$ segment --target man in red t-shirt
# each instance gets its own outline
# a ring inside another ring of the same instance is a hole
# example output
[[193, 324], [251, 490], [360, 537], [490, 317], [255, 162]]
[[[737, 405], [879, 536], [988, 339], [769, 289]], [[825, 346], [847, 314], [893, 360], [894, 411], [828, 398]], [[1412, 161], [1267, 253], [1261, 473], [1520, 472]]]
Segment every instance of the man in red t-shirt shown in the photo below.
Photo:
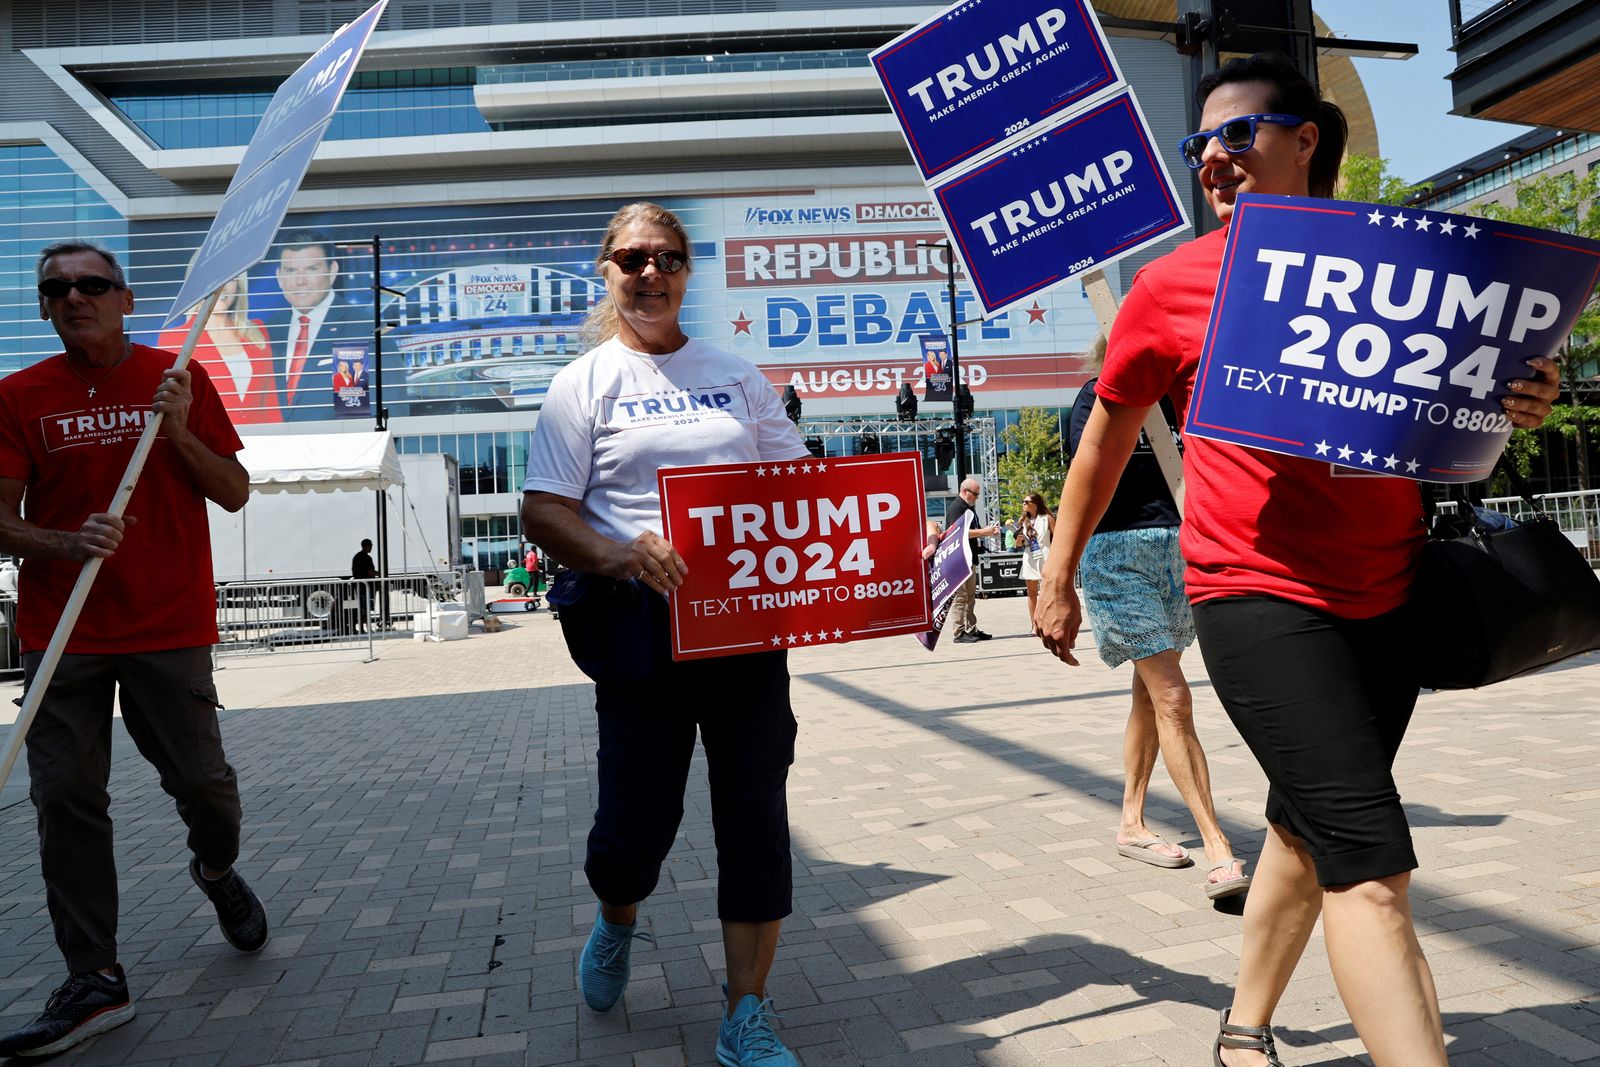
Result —
[[[85, 560], [104, 562], [27, 737], [32, 800], [37, 810], [48, 909], [70, 976], [36, 1020], [0, 1041], [0, 1056], [54, 1054], [132, 1018], [135, 1011], [117, 954], [117, 882], [107, 788], [113, 687], [119, 687], [123, 722], [188, 827], [189, 874], [215, 906], [224, 937], [240, 951], [255, 951], [267, 941], [267, 918], [259, 900], [232, 868], [241, 840], [237, 780], [222, 751], [209, 649], [217, 640], [206, 500], [235, 512], [247, 502], [248, 474], [234, 456], [242, 445], [203, 366], [173, 371], [173, 354], [129, 342], [122, 326], [134, 300], [114, 255], [89, 243], [67, 242], [43, 249], [37, 264], [41, 317], [52, 321], [65, 351], [0, 380], [0, 550], [22, 557], [17, 626], [29, 685]], [[105, 513], [152, 412], [164, 420], [124, 519]]]

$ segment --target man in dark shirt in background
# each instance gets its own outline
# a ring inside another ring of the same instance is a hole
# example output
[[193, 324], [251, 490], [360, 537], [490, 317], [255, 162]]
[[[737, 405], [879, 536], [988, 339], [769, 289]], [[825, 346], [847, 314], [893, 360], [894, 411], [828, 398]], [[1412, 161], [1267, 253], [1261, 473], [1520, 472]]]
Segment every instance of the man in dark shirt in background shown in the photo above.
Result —
[[[377, 579], [379, 575], [371, 554], [373, 543], [370, 539], [363, 539], [360, 543], [360, 549], [351, 559], [351, 577], [355, 580], [364, 580]], [[363, 587], [360, 592], [364, 621], [370, 620], [374, 603], [379, 592], [374, 582]]]
[[980, 485], [976, 479], [968, 478], [961, 483], [957, 498], [948, 506], [944, 525], [947, 530], [960, 522], [963, 515], [971, 511], [973, 524], [968, 536], [973, 539], [974, 573], [957, 589], [952, 598], [946, 628], [955, 631], [955, 643], [969, 643], [991, 639], [991, 635], [977, 628], [975, 614], [976, 558], [983, 548], [979, 539], [997, 534], [998, 526], [979, 527], [980, 516], [976, 506], [980, 492]]

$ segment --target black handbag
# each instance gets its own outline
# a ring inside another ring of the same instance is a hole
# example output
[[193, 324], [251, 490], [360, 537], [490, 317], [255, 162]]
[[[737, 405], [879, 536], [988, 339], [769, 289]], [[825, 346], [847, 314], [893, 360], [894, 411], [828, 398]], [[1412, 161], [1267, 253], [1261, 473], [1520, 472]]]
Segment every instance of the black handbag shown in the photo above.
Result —
[[1421, 685], [1432, 690], [1478, 688], [1541, 669], [1577, 655], [1600, 648], [1600, 579], [1558, 525], [1537, 507], [1514, 471], [1505, 468], [1533, 516], [1507, 528], [1493, 528], [1458, 488], [1456, 515], [1436, 515], [1415, 576], [1410, 603], [1415, 615]]

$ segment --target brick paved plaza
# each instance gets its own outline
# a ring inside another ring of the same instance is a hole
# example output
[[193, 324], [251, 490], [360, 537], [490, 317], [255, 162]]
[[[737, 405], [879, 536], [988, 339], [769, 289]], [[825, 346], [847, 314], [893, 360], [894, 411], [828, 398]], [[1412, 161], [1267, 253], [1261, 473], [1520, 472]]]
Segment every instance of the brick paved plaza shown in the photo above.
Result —
[[[596, 1064], [653, 1067], [712, 1063], [721, 965], [704, 775], [692, 780], [680, 843], [640, 921], [659, 941], [636, 949], [633, 983], [616, 1011], [598, 1016], [580, 1004], [574, 960], [595, 912], [581, 869], [593, 798], [591, 690], [566, 658], [556, 623], [543, 613], [456, 644], [389, 643], [374, 664], [302, 654], [224, 662], [224, 738], [245, 790], [246, 834], [241, 866], [276, 922], [271, 943], [256, 957], [233, 953], [186, 875], [182, 828], [147, 765], [124, 751], [112, 774], [122, 898], [122, 952], [140, 1015], [62, 1059], [81, 1064], [202, 1065]], [[1203, 1065], [1236, 970], [1239, 919], [1204, 900], [1202, 867], [1169, 872], [1119, 858], [1110, 846], [1121, 789], [1120, 745], [1130, 671], [1061, 667], [1026, 636], [1023, 601], [979, 602], [979, 621], [997, 640], [925, 652], [909, 637], [798, 651], [791, 660], [801, 743], [790, 783], [797, 895], [770, 984], [786, 1040], [808, 1064]], [[1478, 694], [1424, 696], [1397, 772], [1422, 856], [1415, 906], [1439, 985], [1454, 1065], [1600, 1063], [1600, 775], [1600, 656]], [[0, 1029], [24, 1023], [62, 977], [38, 877], [32, 809], [13, 786], [0, 807]], [[1288, 1065], [1364, 1063], [1315, 937], [1276, 1020]], [[1186, 656], [1223, 822], [1243, 856], [1259, 849], [1264, 780], [1216, 704], [1195, 650]], [[1158, 769], [1150, 819], [1170, 836], [1199, 844], [1174, 790]]]

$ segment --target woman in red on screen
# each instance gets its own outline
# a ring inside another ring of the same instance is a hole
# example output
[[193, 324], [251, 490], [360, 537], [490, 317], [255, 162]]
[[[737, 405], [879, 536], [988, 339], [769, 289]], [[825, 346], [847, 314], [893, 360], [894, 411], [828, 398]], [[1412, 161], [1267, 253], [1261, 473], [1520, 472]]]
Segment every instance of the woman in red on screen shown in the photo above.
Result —
[[[193, 361], [204, 365], [215, 385], [233, 422], [237, 425], [277, 423], [282, 421], [270, 347], [260, 322], [249, 318], [247, 290], [243, 278], [237, 278], [224, 285], [193, 352]], [[165, 331], [158, 338], [155, 347], [174, 352], [180, 351], [193, 322], [192, 315], [182, 326]]]
[[[1446, 1053], [1438, 996], [1414, 927], [1408, 891], [1417, 857], [1391, 769], [1418, 695], [1405, 602], [1424, 535], [1419, 487], [1401, 478], [1337, 478], [1327, 464], [1190, 436], [1183, 459], [1188, 492], [1180, 539], [1196, 630], [1214, 691], [1268, 779], [1265, 840], [1245, 905], [1237, 987], [1211, 1048], [1214, 1067], [1281, 1067], [1271, 1030], [1272, 1017], [1319, 919], [1337, 991], [1375, 1067], [1445, 1067]], [[1199, 83], [1200, 128], [1179, 146], [1222, 227], [1141, 268], [1111, 331], [1104, 370], [1065, 485], [1053, 544], [1043, 569], [1037, 618], [1046, 648], [1071, 665], [1082, 616], [1073, 581], [1088, 540], [1110, 501], [1149, 408], [1168, 395], [1181, 415], [1187, 408], [1236, 197], [1242, 193], [1331, 197], [1346, 137], [1345, 117], [1281, 55], [1265, 54], [1232, 60]], [[1529, 375], [1505, 382], [1501, 404], [1516, 427], [1540, 426], [1558, 392], [1553, 360], [1528, 359]]]

